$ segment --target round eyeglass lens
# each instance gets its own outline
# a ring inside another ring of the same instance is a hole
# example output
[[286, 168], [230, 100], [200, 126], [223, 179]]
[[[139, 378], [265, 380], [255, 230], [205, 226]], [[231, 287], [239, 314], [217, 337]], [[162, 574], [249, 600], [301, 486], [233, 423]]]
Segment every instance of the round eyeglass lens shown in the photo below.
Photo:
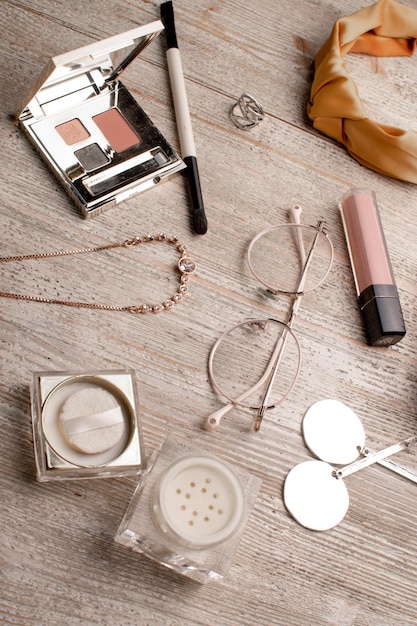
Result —
[[281, 402], [292, 390], [299, 373], [301, 356], [300, 346], [296, 337], [287, 325], [273, 318], [248, 320], [235, 326], [224, 333], [213, 346], [209, 359], [209, 372], [212, 383], [218, 392], [233, 404], [256, 410], [264, 405], [268, 408], [272, 408]]
[[248, 251], [248, 260], [250, 269], [254, 276], [271, 292], [292, 294], [308, 292], [320, 285], [326, 278], [333, 260], [333, 247], [330, 239], [320, 228], [306, 225], [292, 224], [284, 224], [268, 228], [257, 234], [251, 242]]

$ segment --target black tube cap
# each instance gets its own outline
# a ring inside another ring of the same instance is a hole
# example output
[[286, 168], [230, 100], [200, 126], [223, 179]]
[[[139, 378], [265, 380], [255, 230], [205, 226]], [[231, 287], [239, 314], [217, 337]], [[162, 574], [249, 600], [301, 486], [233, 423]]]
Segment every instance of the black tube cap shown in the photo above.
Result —
[[405, 336], [406, 332], [401, 306], [397, 289], [395, 285], [371, 285], [360, 294], [359, 300], [366, 331], [368, 343], [373, 346], [388, 346], [396, 344]]

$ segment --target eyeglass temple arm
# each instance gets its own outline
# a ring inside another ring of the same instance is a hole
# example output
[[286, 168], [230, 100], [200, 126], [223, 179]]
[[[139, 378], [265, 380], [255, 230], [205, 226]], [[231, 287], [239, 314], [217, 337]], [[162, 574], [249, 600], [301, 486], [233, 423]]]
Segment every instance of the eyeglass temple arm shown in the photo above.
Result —
[[[204, 426], [205, 430], [209, 431], [213, 431], [217, 429], [220, 424], [221, 419], [230, 411], [234, 408], [234, 403], [228, 403], [219, 409], [209, 415], [204, 422]], [[238, 403], [239, 399], [244, 400], [246, 397], [246, 393], [244, 398], [239, 397], [236, 401]]]
[[[299, 205], [293, 205], [289, 212], [291, 219], [292, 223], [297, 225], [301, 225], [301, 219], [302, 207]], [[306, 258], [304, 244], [302, 236], [301, 229], [297, 229], [297, 242], [300, 256], [303, 267], [307, 259]]]
[[[302, 235], [299, 231], [297, 237], [303, 264], [303, 269], [297, 289], [297, 293], [287, 316], [287, 325], [291, 328], [301, 303], [302, 294], [306, 280], [308, 271], [321, 231], [321, 223], [319, 223], [317, 232], [312, 243], [307, 257], [306, 258]], [[270, 394], [273, 385], [279, 368], [282, 353], [285, 347], [288, 332], [279, 339], [281, 345], [275, 362], [271, 372], [269, 381], [263, 396], [261, 405], [258, 410], [254, 426], [255, 431], [259, 430], [267, 407]], [[294, 212], [297, 207], [295, 205], [292, 209], [292, 217], [298, 220], [296, 224], [300, 224], [299, 219], [300, 214]]]

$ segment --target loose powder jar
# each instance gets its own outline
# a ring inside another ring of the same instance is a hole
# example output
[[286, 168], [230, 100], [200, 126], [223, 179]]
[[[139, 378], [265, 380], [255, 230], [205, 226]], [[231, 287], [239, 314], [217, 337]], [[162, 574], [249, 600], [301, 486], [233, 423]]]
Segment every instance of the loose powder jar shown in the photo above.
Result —
[[115, 541], [146, 555], [160, 564], [201, 583], [222, 579], [228, 570], [238, 545], [261, 484], [261, 480], [237, 469], [215, 456], [169, 436], [154, 455], [150, 470], [141, 479], [122, 522], [116, 534]]

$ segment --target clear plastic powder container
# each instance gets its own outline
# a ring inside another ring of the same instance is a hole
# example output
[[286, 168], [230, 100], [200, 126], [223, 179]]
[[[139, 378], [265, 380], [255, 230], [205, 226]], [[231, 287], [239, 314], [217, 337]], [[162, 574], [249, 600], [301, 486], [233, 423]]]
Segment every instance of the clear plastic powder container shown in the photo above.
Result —
[[201, 583], [223, 578], [227, 571], [245, 528], [246, 521], [253, 506], [261, 483], [260, 479], [236, 469], [217, 457], [195, 449], [169, 435], [154, 457], [150, 471], [143, 477], [134, 494], [128, 509], [115, 537], [116, 541], [157, 561], [161, 564]]

